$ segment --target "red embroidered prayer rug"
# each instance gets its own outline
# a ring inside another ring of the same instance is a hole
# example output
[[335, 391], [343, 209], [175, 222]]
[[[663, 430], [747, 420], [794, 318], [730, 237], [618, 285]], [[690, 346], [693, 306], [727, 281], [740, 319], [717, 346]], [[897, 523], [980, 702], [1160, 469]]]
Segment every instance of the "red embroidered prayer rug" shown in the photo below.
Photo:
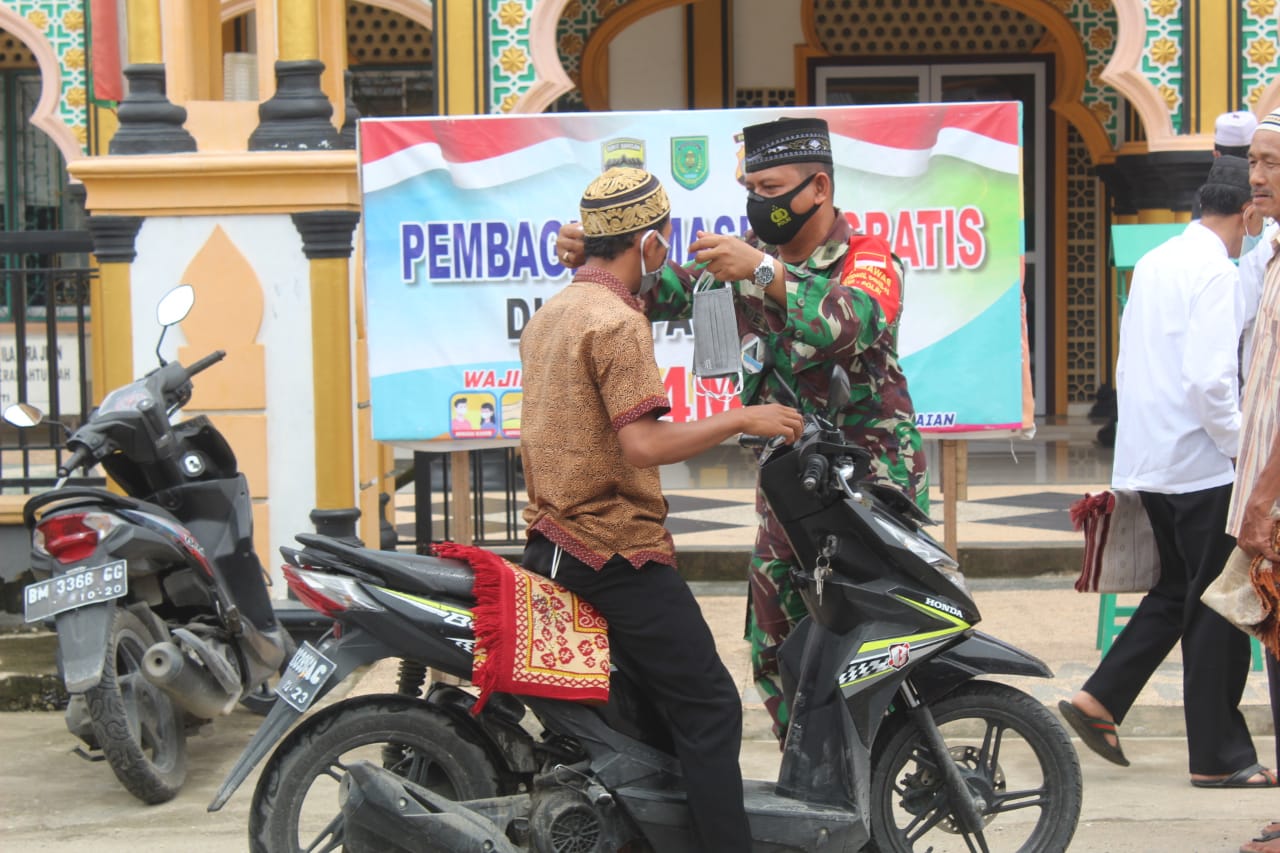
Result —
[[523, 569], [486, 549], [449, 542], [434, 543], [433, 550], [438, 557], [466, 561], [475, 572], [473, 622], [476, 639], [472, 680], [481, 693], [471, 712], [478, 714], [493, 691], [572, 701], [608, 701], [610, 664], [606, 621], [592, 606], [550, 579]]

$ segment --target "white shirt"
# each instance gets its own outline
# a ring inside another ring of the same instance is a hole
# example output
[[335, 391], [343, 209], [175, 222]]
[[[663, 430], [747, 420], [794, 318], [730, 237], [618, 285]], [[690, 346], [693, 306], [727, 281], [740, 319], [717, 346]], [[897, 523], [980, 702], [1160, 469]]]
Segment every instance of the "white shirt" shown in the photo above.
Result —
[[1117, 376], [1118, 420], [1111, 487], [1171, 494], [1186, 493], [1232, 483], [1241, 421], [1239, 405], [1237, 353], [1243, 310], [1238, 274], [1221, 239], [1197, 220], [1178, 235], [1144, 255], [1134, 269], [1129, 299], [1122, 316]]
[[1243, 300], [1241, 359], [1241, 376], [1247, 381], [1253, 335], [1258, 308], [1261, 297], [1266, 266], [1273, 253], [1273, 240], [1280, 232], [1280, 226], [1270, 220], [1264, 228], [1257, 244], [1241, 255], [1238, 266], [1241, 295]]

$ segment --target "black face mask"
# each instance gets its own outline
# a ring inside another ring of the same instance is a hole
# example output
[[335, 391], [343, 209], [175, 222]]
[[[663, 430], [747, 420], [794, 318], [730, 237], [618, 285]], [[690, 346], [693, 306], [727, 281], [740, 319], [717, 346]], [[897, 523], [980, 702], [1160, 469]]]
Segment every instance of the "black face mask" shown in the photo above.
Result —
[[771, 245], [784, 245], [792, 240], [806, 223], [817, 211], [819, 205], [815, 204], [802, 214], [791, 211], [791, 204], [795, 197], [809, 185], [816, 176], [816, 171], [791, 190], [779, 196], [767, 198], [753, 192], [748, 192], [746, 209], [748, 220], [757, 237]]

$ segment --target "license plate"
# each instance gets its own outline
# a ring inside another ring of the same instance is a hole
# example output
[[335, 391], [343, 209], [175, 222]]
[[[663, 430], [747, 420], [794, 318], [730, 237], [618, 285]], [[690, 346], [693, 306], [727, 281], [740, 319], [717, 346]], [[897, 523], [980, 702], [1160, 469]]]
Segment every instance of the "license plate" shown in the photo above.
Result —
[[305, 711], [312, 703], [336, 668], [334, 663], [309, 643], [304, 641], [291, 660], [276, 687], [276, 694], [284, 701], [298, 711]]
[[121, 560], [101, 566], [77, 569], [65, 574], [27, 585], [24, 590], [24, 616], [26, 622], [42, 621], [60, 613], [88, 605], [107, 601], [124, 596], [128, 589], [126, 561]]

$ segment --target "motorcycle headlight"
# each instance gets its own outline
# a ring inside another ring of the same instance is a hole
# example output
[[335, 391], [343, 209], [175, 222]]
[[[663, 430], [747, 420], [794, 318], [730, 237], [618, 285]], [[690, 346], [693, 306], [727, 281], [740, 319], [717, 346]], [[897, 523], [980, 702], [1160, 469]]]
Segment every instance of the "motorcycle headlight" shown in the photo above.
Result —
[[921, 537], [876, 513], [873, 517], [882, 530], [895, 542], [915, 555], [941, 573], [960, 589], [968, 594], [967, 584], [956, 560], [930, 540]]

